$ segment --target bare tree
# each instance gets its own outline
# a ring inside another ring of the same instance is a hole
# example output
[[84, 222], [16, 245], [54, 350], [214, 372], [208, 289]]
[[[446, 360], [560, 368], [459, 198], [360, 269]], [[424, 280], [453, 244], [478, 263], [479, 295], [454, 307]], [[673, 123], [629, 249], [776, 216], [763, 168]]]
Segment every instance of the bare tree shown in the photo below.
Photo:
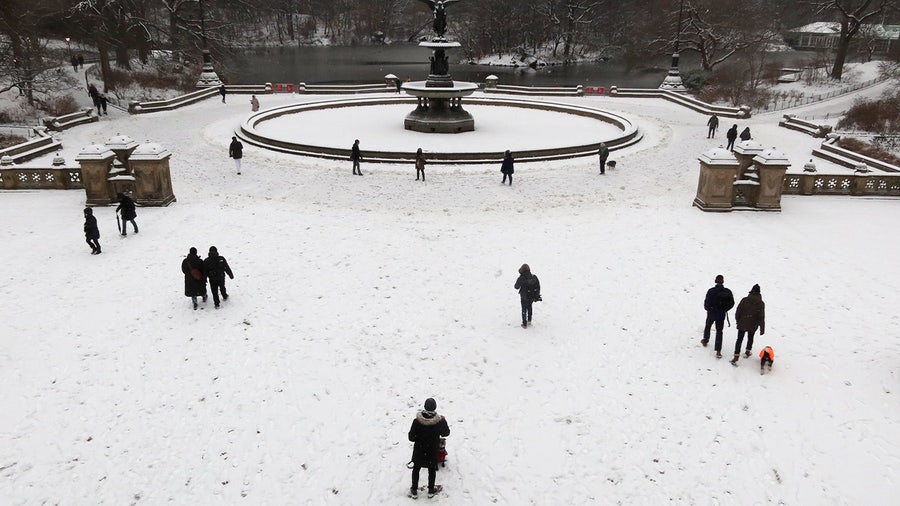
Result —
[[835, 16], [840, 24], [840, 33], [835, 52], [834, 64], [830, 73], [830, 78], [838, 80], [842, 78], [843, 69], [849, 50], [851, 41], [860, 31], [864, 23], [877, 18], [889, 9], [896, 9], [896, 0], [821, 0], [809, 2], [814, 6], [816, 14]]

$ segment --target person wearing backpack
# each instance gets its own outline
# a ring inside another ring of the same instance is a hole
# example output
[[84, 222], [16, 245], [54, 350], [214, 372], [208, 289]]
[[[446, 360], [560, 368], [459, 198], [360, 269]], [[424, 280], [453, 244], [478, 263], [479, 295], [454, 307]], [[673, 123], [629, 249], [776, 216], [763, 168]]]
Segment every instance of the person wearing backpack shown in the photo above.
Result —
[[704, 302], [704, 308], [707, 312], [707, 316], [704, 329], [703, 338], [700, 343], [705, 347], [708, 345], [712, 325], [715, 324], [716, 328], [716, 335], [715, 344], [716, 358], [722, 358], [721, 353], [723, 334], [724, 321], [728, 312], [734, 305], [734, 300], [732, 292], [722, 284], [725, 282], [722, 274], [716, 276], [715, 281], [715, 286], [708, 290]]
[[185, 296], [191, 297], [194, 311], [198, 309], [197, 296], [202, 297], [202, 301], [206, 302], [207, 298], [206, 279], [203, 260], [197, 254], [197, 249], [191, 246], [188, 256], [183, 260], [181, 268], [184, 275], [185, 292]]
[[215, 308], [218, 309], [220, 305], [219, 293], [221, 292], [222, 300], [227, 300], [228, 296], [225, 285], [225, 277], [226, 273], [231, 279], [235, 278], [225, 258], [219, 255], [216, 246], [210, 246], [208, 256], [204, 261], [205, 272], [208, 279], [213, 298]]
[[532, 311], [533, 302], [542, 300], [540, 293], [540, 283], [538, 278], [530, 272], [530, 268], [528, 264], [523, 264], [518, 270], [519, 276], [514, 286], [515, 289], [519, 290], [522, 316], [522, 328], [526, 328], [531, 323], [532, 319], [533, 309]]

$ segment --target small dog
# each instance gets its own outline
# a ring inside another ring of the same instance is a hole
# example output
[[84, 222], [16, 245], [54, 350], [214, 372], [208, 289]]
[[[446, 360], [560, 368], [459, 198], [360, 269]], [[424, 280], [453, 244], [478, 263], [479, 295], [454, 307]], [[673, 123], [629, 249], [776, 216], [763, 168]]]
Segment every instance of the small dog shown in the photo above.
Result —
[[612, 160], [613, 161], [608, 161], [607, 164], [606, 163], [608, 169], [615, 169], [616, 167], [616, 161]]
[[760, 353], [761, 362], [760, 367], [760, 375], [765, 374], [764, 373], [767, 368], [770, 373], [773, 364], [775, 355], [772, 347], [768, 346], [765, 346]]

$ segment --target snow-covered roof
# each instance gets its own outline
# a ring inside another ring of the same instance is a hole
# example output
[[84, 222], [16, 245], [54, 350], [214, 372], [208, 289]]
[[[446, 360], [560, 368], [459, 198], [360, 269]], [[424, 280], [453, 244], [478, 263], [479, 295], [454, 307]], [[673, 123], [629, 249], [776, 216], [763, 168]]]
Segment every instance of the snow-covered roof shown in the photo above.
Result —
[[129, 158], [132, 161], [138, 161], [143, 160], [147, 161], [152, 160], [161, 160], [167, 157], [171, 156], [171, 152], [157, 143], [147, 141], [146, 143], [140, 145], [134, 150]]
[[752, 160], [763, 165], [784, 165], [788, 166], [791, 165], [786, 154], [774, 148], [769, 148], [759, 154]]
[[107, 160], [115, 157], [115, 153], [113, 151], [102, 145], [94, 144], [85, 147], [76, 155], [75, 159], [76, 161], [101, 160]]
[[[836, 22], [815, 22], [788, 30], [789, 33], [804, 33], [826, 35], [840, 35], [840, 24]], [[897, 38], [900, 33], [900, 25], [865, 24], [861, 26], [860, 31], [879, 38]]]
[[732, 152], [720, 146], [708, 150], [702, 153], [697, 159], [707, 165], [737, 165], [737, 161]]
[[127, 135], [118, 134], [107, 139], [105, 146], [111, 149], [116, 150], [125, 150], [133, 148], [139, 144]]

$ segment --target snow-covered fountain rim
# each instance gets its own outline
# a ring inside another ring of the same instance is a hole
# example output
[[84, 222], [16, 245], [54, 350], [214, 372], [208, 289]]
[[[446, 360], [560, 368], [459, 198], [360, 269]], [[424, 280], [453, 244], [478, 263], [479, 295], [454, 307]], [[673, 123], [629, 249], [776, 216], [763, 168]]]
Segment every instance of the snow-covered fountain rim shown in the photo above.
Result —
[[[241, 140], [255, 146], [280, 152], [305, 156], [345, 160], [349, 154], [347, 149], [291, 142], [272, 138], [257, 131], [256, 126], [266, 121], [285, 115], [314, 111], [350, 107], [360, 107], [378, 105], [417, 105], [417, 99], [412, 97], [368, 97], [364, 98], [344, 98], [292, 104], [263, 110], [248, 117], [235, 132]], [[528, 108], [587, 117], [613, 125], [622, 131], [619, 136], [601, 141], [611, 150], [620, 149], [635, 144], [641, 140], [642, 134], [636, 123], [626, 116], [587, 106], [518, 98], [496, 97], [470, 97], [464, 104], [487, 106]], [[550, 160], [588, 156], [595, 156], [600, 145], [599, 141], [595, 143], [562, 145], [558, 147], [530, 150], [516, 149], [516, 161], [521, 162]], [[503, 151], [465, 152], [440, 151], [429, 153], [429, 162], [439, 164], [468, 164], [495, 163], [503, 158]], [[370, 162], [391, 163], [411, 161], [415, 159], [415, 151], [380, 150], [375, 146], [366, 149], [366, 160]], [[455, 135], [435, 133], [430, 135]]]

